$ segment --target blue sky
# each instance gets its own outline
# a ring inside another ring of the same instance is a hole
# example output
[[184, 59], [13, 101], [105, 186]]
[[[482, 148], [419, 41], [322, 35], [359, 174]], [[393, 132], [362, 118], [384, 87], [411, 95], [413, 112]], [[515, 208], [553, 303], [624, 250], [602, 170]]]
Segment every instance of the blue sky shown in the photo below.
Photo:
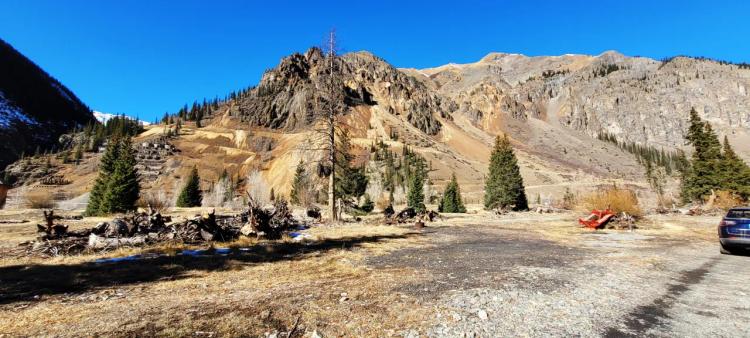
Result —
[[598, 54], [611, 49], [630, 55], [639, 55], [657, 58], [679, 54], [706, 56], [734, 61], [750, 61], [750, 5], [748, 1], [462, 1], [327, 1], [320, 4], [316, 1], [112, 1], [64, 0], [60, 1], [0, 0], [0, 36], [65, 84], [93, 109], [113, 113], [123, 113], [151, 120], [194, 100], [224, 95], [232, 90], [256, 84], [264, 70], [275, 66], [283, 56], [320, 44], [329, 28], [336, 28], [343, 51], [369, 50], [398, 67], [430, 67], [452, 62], [473, 62], [492, 51], [522, 53], [528, 55], [556, 55], [568, 53]]

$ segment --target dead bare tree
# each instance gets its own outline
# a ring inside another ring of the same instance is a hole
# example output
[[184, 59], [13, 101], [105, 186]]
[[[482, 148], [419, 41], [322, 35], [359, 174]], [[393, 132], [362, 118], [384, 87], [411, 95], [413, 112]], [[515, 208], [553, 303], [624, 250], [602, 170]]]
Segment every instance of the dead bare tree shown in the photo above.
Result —
[[338, 214], [336, 208], [335, 183], [335, 176], [336, 158], [335, 149], [336, 151], [335, 128], [336, 102], [333, 101], [335, 93], [339, 91], [335, 87], [336, 78], [335, 65], [337, 56], [336, 53], [336, 45], [335, 30], [330, 30], [327, 46], [327, 62], [330, 66], [328, 75], [329, 79], [328, 84], [329, 107], [328, 124], [328, 141], [329, 151], [328, 158], [330, 167], [330, 171], [328, 191], [328, 197], [329, 211], [332, 221], [338, 221]]

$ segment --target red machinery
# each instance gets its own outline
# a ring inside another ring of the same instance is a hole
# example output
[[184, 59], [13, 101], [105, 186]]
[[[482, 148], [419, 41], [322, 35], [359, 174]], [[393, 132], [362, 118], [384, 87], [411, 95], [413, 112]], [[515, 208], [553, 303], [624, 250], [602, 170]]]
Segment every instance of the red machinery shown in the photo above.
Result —
[[601, 228], [615, 216], [610, 209], [602, 210], [598, 210], [594, 209], [588, 217], [579, 219], [579, 223], [585, 227], [595, 229]]

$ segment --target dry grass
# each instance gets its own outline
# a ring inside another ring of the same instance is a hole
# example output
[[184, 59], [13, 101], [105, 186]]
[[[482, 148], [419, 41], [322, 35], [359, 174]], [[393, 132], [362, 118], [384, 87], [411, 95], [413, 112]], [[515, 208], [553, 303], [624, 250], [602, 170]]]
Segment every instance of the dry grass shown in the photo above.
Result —
[[[317, 227], [308, 231], [320, 240], [341, 243], [323, 251], [287, 239], [273, 244], [304, 248], [296, 254], [269, 251], [256, 259], [247, 256], [164, 260], [160, 263], [156, 260], [112, 268], [89, 266], [91, 261], [102, 256], [110, 257], [153, 252], [175, 252], [188, 247], [168, 243], [141, 249], [123, 249], [103, 254], [42, 259], [18, 260], [14, 263], [75, 272], [80, 284], [90, 279], [102, 286], [85, 288], [72, 293], [43, 294], [31, 307], [22, 302], [0, 307], [0, 333], [38, 336], [55, 332], [63, 336], [88, 336], [95, 335], [118, 336], [195, 336], [197, 332], [212, 332], [213, 336], [261, 336], [266, 332], [287, 331], [298, 318], [301, 332], [316, 330], [325, 336], [382, 336], [384, 332], [421, 327], [435, 311], [412, 296], [392, 291], [396, 286], [423, 278], [413, 270], [393, 269], [372, 270], [362, 263], [364, 258], [424, 242], [418, 237], [398, 237], [410, 231], [404, 228], [346, 225], [333, 227]], [[141, 273], [142, 282], [105, 282], [109, 278], [119, 274], [121, 278], [132, 273]], [[222, 243], [221, 247], [257, 247], [258, 241], [254, 239], [242, 239], [229, 243]], [[168, 274], [154, 268], [155, 263], [177, 274]], [[358, 242], [358, 239], [370, 237], [384, 240]], [[155, 279], [144, 273], [149, 272], [164, 276]], [[345, 292], [346, 300], [340, 300]]]
[[595, 209], [609, 209], [616, 213], [620, 213], [624, 212], [632, 216], [637, 217], [643, 216], [643, 212], [639, 204], [638, 198], [633, 190], [612, 186], [610, 187], [594, 191], [580, 198], [578, 204], [578, 209], [582, 211], [589, 211]]
[[26, 200], [29, 208], [36, 209], [50, 209], [54, 207], [55, 203], [53, 199], [51, 193], [42, 191], [38, 191], [36, 192], [31, 192], [26, 195]]
[[720, 209], [725, 210], [738, 206], [742, 205], [742, 199], [735, 194], [729, 191], [725, 191], [721, 190], [716, 192], [714, 201], [713, 202], [713, 206]]
[[143, 208], [151, 208], [156, 211], [161, 213], [165, 211], [171, 206], [171, 202], [163, 190], [149, 192], [140, 197], [137, 203], [137, 206]]

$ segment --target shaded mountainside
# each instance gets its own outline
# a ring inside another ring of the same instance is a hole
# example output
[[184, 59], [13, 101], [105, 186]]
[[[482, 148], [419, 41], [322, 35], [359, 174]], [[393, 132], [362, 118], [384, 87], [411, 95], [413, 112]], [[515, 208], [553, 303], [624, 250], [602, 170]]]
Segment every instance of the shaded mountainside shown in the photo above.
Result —
[[55, 147], [60, 135], [76, 127], [95, 121], [93, 114], [71, 91], [0, 38], [0, 170], [24, 153], [31, 154], [38, 148], [43, 151]]

